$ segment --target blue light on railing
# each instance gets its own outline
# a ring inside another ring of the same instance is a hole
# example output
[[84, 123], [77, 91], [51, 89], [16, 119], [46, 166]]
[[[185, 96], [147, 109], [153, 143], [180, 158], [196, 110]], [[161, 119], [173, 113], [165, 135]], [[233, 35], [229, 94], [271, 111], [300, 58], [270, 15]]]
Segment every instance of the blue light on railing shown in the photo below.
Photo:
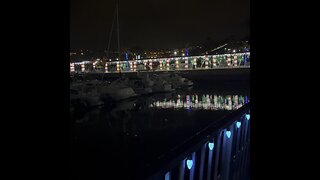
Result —
[[190, 170], [192, 168], [193, 164], [193, 160], [188, 160], [186, 161], [188, 169]]
[[210, 150], [213, 150], [214, 147], [214, 143], [212, 142], [210, 142], [209, 141], [208, 146]]
[[242, 123], [238, 121], [239, 122], [236, 122], [237, 129], [238, 128], [240, 128], [241, 124]]
[[231, 136], [231, 131], [226, 131], [226, 135], [229, 139]]
[[246, 114], [245, 116], [247, 120], [250, 120], [250, 114]]
[[170, 180], [170, 172], [167, 172], [165, 175], [165, 180]]

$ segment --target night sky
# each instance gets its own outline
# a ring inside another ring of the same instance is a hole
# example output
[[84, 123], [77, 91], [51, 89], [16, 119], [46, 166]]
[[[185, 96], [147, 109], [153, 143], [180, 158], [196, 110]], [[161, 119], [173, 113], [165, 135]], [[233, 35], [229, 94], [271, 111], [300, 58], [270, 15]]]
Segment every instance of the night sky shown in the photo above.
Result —
[[[205, 41], [209, 37], [213, 40], [222, 40], [233, 35], [237, 38], [241, 38], [250, 35], [250, 0], [120, 0], [119, 10], [120, 30], [120, 44], [122, 48], [138, 46], [144, 48], [165, 48], [165, 49], [182, 47], [186, 44], [201, 42]], [[115, 0], [71, 0], [70, 19], [70, 51], [82, 49], [97, 50], [102, 50], [106, 48], [115, 8]], [[116, 42], [116, 36], [114, 36], [112, 42]]]

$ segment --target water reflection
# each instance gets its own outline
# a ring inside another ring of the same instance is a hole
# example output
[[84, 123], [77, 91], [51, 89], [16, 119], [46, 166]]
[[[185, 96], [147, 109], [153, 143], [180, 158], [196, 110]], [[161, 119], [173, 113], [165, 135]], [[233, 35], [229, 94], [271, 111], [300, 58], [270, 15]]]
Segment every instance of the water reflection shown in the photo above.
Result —
[[240, 108], [249, 101], [249, 97], [246, 95], [225, 95], [212, 93], [192, 91], [187, 91], [183, 92], [178, 92], [162, 94], [155, 94], [151, 96], [146, 96], [120, 102], [118, 102], [114, 108], [110, 109], [102, 108], [97, 108], [87, 113], [74, 119], [77, 124], [99, 124], [99, 122], [107, 122], [106, 131], [113, 132], [117, 131], [125, 134], [129, 131], [136, 132], [139, 128], [140, 130], [153, 129], [164, 130], [181, 128], [187, 131], [195, 131], [200, 128], [213, 121], [223, 114], [229, 113]]
[[187, 109], [198, 110], [196, 109], [213, 110], [235, 110], [241, 107], [246, 103], [248, 102], [248, 96], [236, 95], [214, 95], [204, 94], [200, 95], [196, 94], [188, 95], [182, 95], [178, 94], [175, 99], [169, 99], [165, 98], [165, 99], [159, 101], [159, 100], [149, 105], [150, 108], [174, 109], [183, 109], [181, 108]]
[[[76, 175], [80, 179], [94, 179], [91, 174], [98, 174], [106, 179], [113, 179], [107, 176], [113, 175], [117, 170], [121, 169], [128, 174], [142, 170], [149, 164], [156, 161], [157, 158], [183, 142], [187, 139], [223, 116], [239, 108], [249, 101], [247, 94], [242, 94], [237, 91], [225, 94], [217, 93], [213, 90], [204, 90], [199, 88], [194, 90], [179, 91], [165, 94], [155, 94], [119, 102], [112, 108], [103, 107], [94, 109], [88, 112], [81, 117], [73, 118], [74, 125], [72, 129], [73, 133], [72, 140], [73, 152], [74, 156], [73, 163]], [[115, 165], [110, 168], [105, 162], [109, 162]], [[94, 167], [92, 171], [87, 170], [92, 167]]]

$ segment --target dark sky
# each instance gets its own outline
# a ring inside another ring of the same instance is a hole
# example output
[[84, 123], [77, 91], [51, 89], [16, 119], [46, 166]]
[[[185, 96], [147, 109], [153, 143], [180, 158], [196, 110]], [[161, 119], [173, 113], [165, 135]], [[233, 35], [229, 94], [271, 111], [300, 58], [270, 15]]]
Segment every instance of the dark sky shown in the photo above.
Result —
[[[237, 37], [249, 36], [250, 12], [250, 4], [249, 0], [119, 0], [120, 38], [121, 47], [128, 47], [139, 46], [145, 48], [167, 48], [182, 47], [187, 43], [198, 42], [202, 42], [208, 37], [214, 40], [221, 40], [233, 35]], [[106, 48], [108, 40], [108, 35], [111, 27], [115, 6], [115, 0], [71, 0], [70, 19], [70, 46], [71, 50], [85, 49], [96, 50], [102, 50]], [[112, 42], [116, 42], [115, 35]]]

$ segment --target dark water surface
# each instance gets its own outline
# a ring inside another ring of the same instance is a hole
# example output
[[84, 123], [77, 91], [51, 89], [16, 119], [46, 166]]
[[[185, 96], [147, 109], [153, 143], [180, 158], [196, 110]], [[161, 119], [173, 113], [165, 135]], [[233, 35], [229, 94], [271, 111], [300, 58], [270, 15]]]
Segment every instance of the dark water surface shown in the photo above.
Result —
[[180, 144], [186, 139], [216, 120], [226, 115], [239, 108], [250, 100], [249, 85], [243, 82], [237, 83], [232, 82], [218, 83], [204, 81], [198, 83], [191, 89], [182, 90], [171, 93], [146, 96], [124, 101], [119, 103], [113, 109], [107, 109], [102, 107], [94, 109], [84, 114], [71, 117], [71, 166], [73, 179], [129, 179], [135, 175], [143, 173], [143, 169], [153, 162], [160, 156], [170, 149]]

